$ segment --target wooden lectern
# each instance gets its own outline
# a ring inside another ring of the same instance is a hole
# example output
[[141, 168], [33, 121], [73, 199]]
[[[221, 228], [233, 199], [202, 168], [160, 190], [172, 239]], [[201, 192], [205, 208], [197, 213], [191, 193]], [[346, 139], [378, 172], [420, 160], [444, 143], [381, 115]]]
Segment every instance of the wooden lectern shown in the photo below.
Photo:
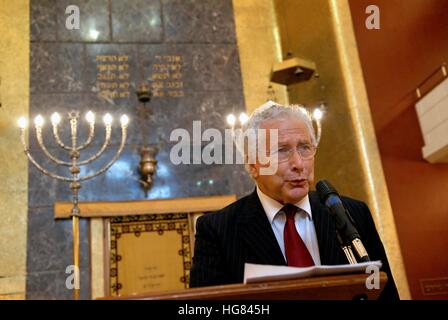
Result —
[[380, 272], [380, 289], [367, 289], [366, 284], [366, 280], [370, 274], [354, 274], [320, 277], [316, 277], [292, 280], [287, 280], [248, 284], [238, 284], [214, 286], [186, 289], [174, 291], [166, 291], [157, 293], [133, 295], [114, 297], [106, 297], [101, 299], [114, 300], [342, 300], [363, 299], [376, 300], [379, 296], [387, 281], [387, 276], [384, 272]]

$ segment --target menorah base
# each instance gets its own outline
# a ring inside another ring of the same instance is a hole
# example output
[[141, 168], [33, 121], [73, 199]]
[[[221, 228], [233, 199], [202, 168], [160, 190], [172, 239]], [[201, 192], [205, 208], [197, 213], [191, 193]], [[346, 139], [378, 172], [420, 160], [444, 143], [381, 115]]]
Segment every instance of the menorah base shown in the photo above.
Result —
[[79, 252], [79, 216], [73, 214], [72, 218], [72, 222], [73, 248], [73, 252], [74, 274], [74, 300], [80, 300], [80, 275]]

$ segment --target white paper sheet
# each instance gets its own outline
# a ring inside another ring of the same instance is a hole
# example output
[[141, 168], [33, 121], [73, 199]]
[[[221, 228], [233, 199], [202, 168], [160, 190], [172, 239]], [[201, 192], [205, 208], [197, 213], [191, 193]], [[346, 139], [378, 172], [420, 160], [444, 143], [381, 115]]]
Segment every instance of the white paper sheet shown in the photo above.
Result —
[[283, 266], [265, 265], [246, 263], [244, 273], [244, 283], [253, 283], [265, 281], [280, 280], [289, 280], [317, 276], [342, 274], [351, 273], [365, 273], [367, 266], [374, 266], [380, 269], [382, 265], [381, 261], [372, 261], [370, 262], [354, 264], [323, 266], [315, 266], [303, 268]]

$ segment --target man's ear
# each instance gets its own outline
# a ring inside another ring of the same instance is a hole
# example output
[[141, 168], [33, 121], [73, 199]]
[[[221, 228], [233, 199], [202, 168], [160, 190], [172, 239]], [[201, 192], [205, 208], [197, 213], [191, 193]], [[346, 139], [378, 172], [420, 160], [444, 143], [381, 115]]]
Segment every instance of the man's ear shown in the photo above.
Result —
[[257, 179], [259, 175], [259, 169], [257, 165], [258, 164], [251, 164], [247, 165], [249, 166], [249, 171], [251, 176], [255, 179]]

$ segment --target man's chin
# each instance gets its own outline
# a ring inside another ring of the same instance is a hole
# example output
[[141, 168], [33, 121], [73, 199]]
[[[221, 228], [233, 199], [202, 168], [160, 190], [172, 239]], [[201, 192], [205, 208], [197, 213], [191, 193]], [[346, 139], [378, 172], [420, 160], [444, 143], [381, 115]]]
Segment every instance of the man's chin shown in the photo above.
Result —
[[296, 203], [300, 201], [308, 194], [309, 190], [308, 182], [306, 185], [302, 186], [299, 187], [299, 186], [291, 188], [288, 190], [287, 191], [285, 195], [286, 195], [288, 201], [286, 202], [291, 203]]

